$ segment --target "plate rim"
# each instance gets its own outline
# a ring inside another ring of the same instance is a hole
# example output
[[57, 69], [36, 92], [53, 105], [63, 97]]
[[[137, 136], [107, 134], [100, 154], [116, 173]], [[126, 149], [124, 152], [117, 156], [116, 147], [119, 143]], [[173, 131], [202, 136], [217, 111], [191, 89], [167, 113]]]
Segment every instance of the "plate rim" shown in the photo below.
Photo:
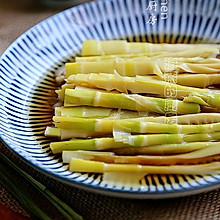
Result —
[[[215, 182], [211, 182], [204, 185], [194, 186], [192, 188], [188, 189], [175, 190], [175, 189], [169, 192], [163, 192], [157, 191], [153, 192], [141, 191], [124, 191], [120, 189], [99, 187], [95, 185], [93, 185], [86, 183], [81, 183], [74, 180], [75, 179], [70, 180], [58, 174], [46, 169], [33, 161], [28, 159], [21, 155], [7, 143], [4, 139], [4, 135], [0, 133], [0, 142], [11, 152], [22, 161], [30, 166], [35, 170], [58, 181], [70, 186], [90, 192], [108, 196], [130, 199], [166, 199], [182, 197], [194, 195], [205, 192], [208, 192], [220, 188], [220, 180]], [[3, 52], [0, 57], [0, 65], [1, 61], [13, 47], [13, 46], [17, 44], [18, 40], [22, 38], [22, 36], [26, 36], [30, 32], [37, 26], [46, 21], [51, 20], [56, 16], [63, 13], [77, 9], [86, 5], [95, 4], [96, 6], [100, 2], [105, 2], [109, 0], [96, 0], [98, 1], [93, 1], [82, 4], [68, 8], [57, 13], [41, 21], [29, 28], [23, 33], [16, 38]], [[113, 1], [118, 1], [116, 0], [110, 0]]]

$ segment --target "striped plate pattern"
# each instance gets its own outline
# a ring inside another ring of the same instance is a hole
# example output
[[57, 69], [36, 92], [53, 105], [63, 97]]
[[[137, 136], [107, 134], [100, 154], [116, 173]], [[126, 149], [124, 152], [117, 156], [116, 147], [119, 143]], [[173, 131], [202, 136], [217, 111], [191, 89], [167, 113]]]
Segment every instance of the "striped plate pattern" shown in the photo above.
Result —
[[[146, 0], [100, 0], [66, 10], [40, 23], [19, 37], [3, 54], [0, 61], [0, 131], [1, 139], [7, 146], [40, 170], [69, 184], [86, 189], [110, 195], [131, 198], [166, 198], [192, 194], [217, 188], [220, 183], [220, 175], [211, 176], [159, 175], [148, 175], [135, 185], [127, 183], [113, 181], [107, 182], [103, 180], [102, 175], [89, 173], [72, 173], [68, 171], [68, 167], [63, 164], [59, 155], [53, 155], [49, 148], [50, 139], [44, 138], [44, 131], [46, 126], [51, 124], [51, 119], [53, 110], [52, 106], [56, 99], [54, 91], [56, 87], [54, 75], [67, 61], [71, 61], [76, 54], [80, 52], [82, 41], [88, 39], [126, 39], [130, 41], [136, 41], [180, 43], [220, 43], [220, 0], [155, 0], [156, 6], [151, 11], [149, 7], [150, 1]], [[156, 19], [154, 25], [149, 22], [152, 15]], [[162, 14], [164, 9], [167, 9], [167, 14]]]

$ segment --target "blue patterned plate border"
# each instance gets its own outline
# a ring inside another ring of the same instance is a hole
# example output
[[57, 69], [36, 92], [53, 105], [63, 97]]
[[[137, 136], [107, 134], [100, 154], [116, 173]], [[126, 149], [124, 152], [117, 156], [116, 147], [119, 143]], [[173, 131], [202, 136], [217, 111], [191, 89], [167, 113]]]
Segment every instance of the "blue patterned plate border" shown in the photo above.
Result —
[[[46, 126], [51, 124], [52, 110], [52, 105], [54, 101], [56, 85], [54, 79], [55, 74], [67, 61], [71, 61], [81, 48], [82, 41], [88, 39], [126, 39], [130, 41], [137, 41], [182, 43], [219, 43], [220, 37], [220, 2], [204, 0], [175, 0], [169, 1], [155, 0], [157, 6], [154, 10], [150, 10], [149, 5], [150, 1], [144, 0], [101, 0], [96, 2], [89, 3], [66, 10], [38, 24], [19, 37], [3, 54], [0, 61], [0, 98], [1, 102], [0, 109], [0, 134], [2, 142], [22, 159], [42, 172], [68, 184], [84, 189], [108, 195], [130, 198], [168, 198], [194, 194], [218, 188], [220, 184], [220, 175], [193, 176], [189, 175], [147, 175], [136, 185], [122, 184], [114, 181], [108, 182], [103, 181], [102, 175], [90, 173], [72, 173], [68, 171], [68, 167], [63, 164], [59, 155], [53, 155], [48, 147], [51, 140], [44, 137], [43, 133]], [[167, 6], [167, 15], [163, 14], [162, 6]]]

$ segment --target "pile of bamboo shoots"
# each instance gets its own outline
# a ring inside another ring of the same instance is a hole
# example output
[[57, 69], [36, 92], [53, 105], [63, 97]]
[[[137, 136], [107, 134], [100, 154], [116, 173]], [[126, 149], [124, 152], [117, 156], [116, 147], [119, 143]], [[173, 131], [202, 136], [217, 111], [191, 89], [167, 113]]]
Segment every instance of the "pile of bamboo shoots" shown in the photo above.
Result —
[[99, 173], [114, 172], [152, 174], [211, 174], [220, 171], [220, 91], [218, 87], [220, 83], [220, 61], [217, 57], [220, 46], [215, 44], [159, 44], [127, 42], [122, 40], [112, 41], [102, 41], [88, 40], [83, 43], [82, 56], [75, 58], [75, 62], [66, 63], [65, 82], [57, 91], [60, 106], [55, 108], [55, 115], [53, 119], [54, 126], [46, 128], [45, 135], [56, 139], [49, 145], [54, 154], [62, 153], [63, 163], [69, 163], [70, 172], [95, 172]]

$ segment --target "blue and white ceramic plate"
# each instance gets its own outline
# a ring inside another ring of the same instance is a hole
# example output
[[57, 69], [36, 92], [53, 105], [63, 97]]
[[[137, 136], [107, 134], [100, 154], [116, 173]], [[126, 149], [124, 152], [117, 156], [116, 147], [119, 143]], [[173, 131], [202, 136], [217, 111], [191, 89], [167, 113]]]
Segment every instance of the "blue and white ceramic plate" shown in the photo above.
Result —
[[211, 176], [173, 175], [146, 175], [136, 186], [113, 182], [103, 182], [102, 175], [89, 173], [70, 173], [66, 165], [63, 165], [60, 156], [54, 156], [49, 149], [50, 140], [44, 137], [44, 131], [46, 126], [51, 124], [52, 110], [51, 104], [53, 100], [56, 87], [54, 80], [55, 73], [65, 62], [70, 61], [80, 52], [83, 40], [90, 39], [126, 39], [130, 41], [137, 41], [179, 43], [220, 43], [220, 0], [156, 0], [152, 1], [144, 0], [101, 0], [69, 9], [54, 16], [40, 23], [19, 37], [2, 55], [0, 63], [0, 120], [0, 134], [3, 141], [9, 148], [25, 159], [29, 163], [45, 173], [73, 186], [105, 194], [131, 198], [167, 198], [193, 194], [214, 189], [220, 186], [220, 175]]

